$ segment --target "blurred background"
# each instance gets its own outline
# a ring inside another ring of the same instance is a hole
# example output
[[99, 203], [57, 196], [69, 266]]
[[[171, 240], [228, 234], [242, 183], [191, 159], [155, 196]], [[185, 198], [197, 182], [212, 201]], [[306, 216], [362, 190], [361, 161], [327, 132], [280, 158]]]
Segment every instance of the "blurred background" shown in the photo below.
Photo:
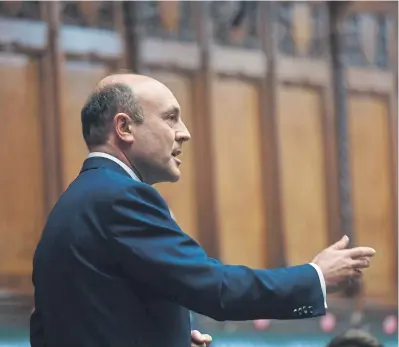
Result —
[[184, 150], [181, 182], [158, 186], [183, 229], [199, 241], [210, 255], [226, 262], [260, 268], [285, 266], [309, 262], [322, 249], [347, 233], [353, 245], [369, 245], [378, 250], [372, 266], [365, 274], [363, 281], [349, 284], [328, 298], [329, 314], [319, 319], [285, 322], [263, 320], [243, 323], [217, 322], [193, 314], [193, 326], [214, 336], [214, 346], [324, 346], [333, 336], [349, 327], [359, 327], [376, 335], [388, 346], [397, 346], [398, 240], [397, 226], [398, 32], [397, 2], [325, 2], [321, 1], [275, 2], [229, 1], [223, 2], [165, 1], [161, 2], [21, 1], [1, 1], [0, 7], [0, 158], [3, 165], [0, 176], [0, 346], [28, 346], [28, 318], [33, 306], [31, 276], [32, 256], [48, 212], [58, 197], [78, 173], [87, 153], [81, 134], [80, 110], [93, 87], [103, 76], [123, 69], [149, 75], [165, 83], [176, 95], [193, 138]]

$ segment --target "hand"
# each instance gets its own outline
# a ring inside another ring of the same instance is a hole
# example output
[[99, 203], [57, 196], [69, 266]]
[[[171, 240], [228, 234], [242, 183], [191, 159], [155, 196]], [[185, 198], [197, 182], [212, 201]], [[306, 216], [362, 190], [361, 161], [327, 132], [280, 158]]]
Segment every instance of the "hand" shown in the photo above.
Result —
[[358, 277], [362, 275], [362, 269], [368, 268], [370, 265], [370, 259], [375, 253], [374, 249], [367, 247], [356, 247], [351, 249], [347, 249], [349, 242], [349, 238], [345, 235], [341, 240], [324, 250], [316, 256], [312, 262], [319, 266], [323, 274], [327, 289], [338, 285], [350, 279]]
[[211, 344], [212, 340], [212, 338], [210, 335], [206, 334], [201, 334], [198, 330], [194, 330], [192, 331], [191, 332], [192, 341], [191, 343], [191, 347], [207, 347]]

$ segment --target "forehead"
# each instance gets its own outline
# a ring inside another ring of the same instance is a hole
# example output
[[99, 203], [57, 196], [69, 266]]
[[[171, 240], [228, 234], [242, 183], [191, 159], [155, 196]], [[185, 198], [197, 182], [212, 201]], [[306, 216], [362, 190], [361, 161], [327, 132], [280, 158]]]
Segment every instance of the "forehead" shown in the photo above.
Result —
[[137, 96], [142, 107], [157, 113], [161, 114], [175, 110], [179, 112], [180, 110], [180, 106], [176, 98], [170, 89], [161, 83], [157, 81], [152, 81], [145, 86], [138, 94]]

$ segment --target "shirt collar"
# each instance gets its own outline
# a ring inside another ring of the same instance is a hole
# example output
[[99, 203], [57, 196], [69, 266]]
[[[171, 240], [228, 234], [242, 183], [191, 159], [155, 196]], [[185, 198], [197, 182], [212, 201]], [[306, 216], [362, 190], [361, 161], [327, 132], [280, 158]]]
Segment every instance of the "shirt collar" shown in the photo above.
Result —
[[100, 152], [91, 152], [88, 156], [88, 158], [99, 157], [105, 158], [113, 161], [122, 167], [132, 178], [133, 179], [137, 181], [141, 181], [140, 180], [136, 174], [134, 173], [132, 169], [120, 160], [117, 158], [113, 156], [106, 153]]

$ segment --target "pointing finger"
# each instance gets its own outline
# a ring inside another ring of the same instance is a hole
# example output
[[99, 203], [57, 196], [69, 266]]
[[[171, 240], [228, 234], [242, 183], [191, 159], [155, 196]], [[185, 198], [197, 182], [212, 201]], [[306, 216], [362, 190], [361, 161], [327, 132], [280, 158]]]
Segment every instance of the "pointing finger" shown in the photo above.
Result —
[[376, 252], [373, 248], [367, 247], [358, 247], [348, 250], [349, 254], [352, 258], [369, 257], [370, 257], [374, 256]]

